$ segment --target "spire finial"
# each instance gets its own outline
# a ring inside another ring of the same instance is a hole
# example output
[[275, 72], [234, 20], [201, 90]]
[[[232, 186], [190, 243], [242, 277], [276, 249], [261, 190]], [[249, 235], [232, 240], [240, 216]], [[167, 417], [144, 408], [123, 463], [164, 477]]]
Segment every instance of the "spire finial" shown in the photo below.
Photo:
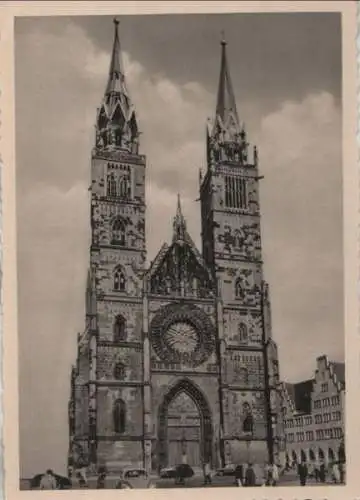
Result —
[[225, 30], [222, 30], [221, 33], [221, 45], [223, 46], [227, 45], [226, 39], [225, 36]]
[[181, 200], [179, 192], [177, 195], [177, 206], [176, 215], [174, 219], [174, 225], [173, 223], [174, 232], [173, 239], [174, 241], [179, 240], [184, 240], [185, 238], [186, 228], [186, 224], [185, 219], [182, 213], [181, 206]]
[[117, 27], [120, 23], [120, 22], [115, 16], [113, 20], [115, 26]]
[[177, 196], [177, 216], [182, 216], [181, 209], [181, 202], [180, 193], [178, 193]]

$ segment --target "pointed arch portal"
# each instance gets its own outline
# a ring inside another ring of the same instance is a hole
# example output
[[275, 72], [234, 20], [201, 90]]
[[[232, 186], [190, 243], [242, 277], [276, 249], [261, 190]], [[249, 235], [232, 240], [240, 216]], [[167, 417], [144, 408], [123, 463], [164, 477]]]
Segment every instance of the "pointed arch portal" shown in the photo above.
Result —
[[212, 456], [212, 424], [211, 413], [207, 401], [199, 388], [189, 380], [183, 379], [171, 388], [165, 396], [159, 409], [158, 420], [158, 463], [160, 467], [173, 466], [181, 463], [185, 460], [190, 466], [201, 466], [203, 460], [211, 462]]

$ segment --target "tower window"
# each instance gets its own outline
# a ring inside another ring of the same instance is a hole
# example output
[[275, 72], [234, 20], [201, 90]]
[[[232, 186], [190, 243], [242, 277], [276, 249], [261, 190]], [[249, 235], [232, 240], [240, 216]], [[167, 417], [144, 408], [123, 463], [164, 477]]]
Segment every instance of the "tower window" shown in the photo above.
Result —
[[242, 178], [238, 178], [233, 176], [225, 176], [225, 203], [226, 207], [230, 208], [241, 209], [246, 209], [248, 205], [247, 198], [247, 183], [246, 179]]
[[107, 178], [107, 195], [110, 196], [115, 196], [117, 195], [116, 182], [115, 177], [113, 173], [111, 173]]
[[117, 433], [123, 433], [125, 432], [126, 422], [126, 406], [125, 402], [121, 399], [119, 399], [115, 401], [113, 410], [113, 414], [114, 432]]
[[114, 340], [115, 342], [122, 341], [126, 340], [126, 320], [122, 315], [118, 315], [115, 319], [113, 332], [114, 336]]
[[235, 283], [235, 298], [237, 299], [241, 299], [244, 297], [244, 293], [242, 285], [242, 281], [241, 278], [238, 278]]
[[125, 222], [121, 219], [116, 219], [112, 227], [112, 244], [123, 246], [125, 246], [126, 240], [126, 227]]
[[119, 196], [122, 198], [130, 198], [130, 182], [129, 177], [125, 176], [124, 176], [120, 178], [119, 183]]
[[114, 277], [114, 290], [117, 291], [125, 291], [126, 289], [126, 279], [125, 274], [122, 268], [120, 267], [115, 270]]
[[247, 327], [245, 323], [241, 322], [238, 326], [238, 334], [239, 342], [246, 343], [248, 340], [248, 332]]
[[114, 367], [114, 379], [119, 380], [123, 380], [125, 377], [126, 371], [125, 366], [123, 363], [119, 362], [117, 362]]

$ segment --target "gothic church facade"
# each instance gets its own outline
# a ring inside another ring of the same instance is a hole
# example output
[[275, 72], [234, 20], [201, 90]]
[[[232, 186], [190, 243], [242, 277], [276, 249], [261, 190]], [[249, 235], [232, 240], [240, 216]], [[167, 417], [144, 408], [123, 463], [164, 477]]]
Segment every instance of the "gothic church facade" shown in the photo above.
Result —
[[139, 150], [139, 133], [136, 112], [127, 89], [121, 59], [118, 24], [115, 20], [115, 32], [107, 88], [96, 118], [96, 141], [91, 160], [91, 235], [90, 258], [86, 295], [86, 323], [84, 333], [78, 335], [77, 359], [71, 374], [71, 395], [69, 405], [69, 464], [82, 462], [96, 467], [103, 465], [114, 471], [132, 465], [154, 470], [186, 461], [194, 467], [207, 460], [215, 467], [229, 463], [251, 460], [260, 463], [275, 457], [281, 447], [277, 418], [279, 407], [277, 388], [279, 380], [277, 349], [272, 339], [269, 288], [264, 280], [261, 248], [258, 157], [256, 148], [250, 149], [245, 130], [239, 120], [227, 62], [226, 43], [221, 42], [221, 64], [215, 118], [207, 127], [207, 152], [205, 173], [200, 176], [200, 192], [202, 251], [197, 249], [187, 229], [179, 198], [174, 216], [172, 241], [163, 244], [150, 266], [146, 266], [146, 204], [145, 200], [146, 158]]

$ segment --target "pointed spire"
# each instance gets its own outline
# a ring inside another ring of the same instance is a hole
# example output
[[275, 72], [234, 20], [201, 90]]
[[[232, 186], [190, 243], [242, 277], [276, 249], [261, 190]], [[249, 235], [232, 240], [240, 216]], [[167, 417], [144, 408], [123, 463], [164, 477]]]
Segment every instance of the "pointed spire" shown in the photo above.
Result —
[[99, 109], [97, 114], [96, 135], [96, 149], [122, 149], [134, 154], [138, 154], [139, 144], [139, 131], [135, 111], [126, 87], [124, 71], [121, 58], [121, 50], [118, 26], [120, 22], [114, 18], [114, 38], [111, 58], [108, 79], [102, 104]]
[[221, 47], [221, 64], [216, 109], [216, 115], [220, 117], [224, 126], [226, 127], [230, 113], [236, 121], [236, 125], [240, 128], [239, 118], [238, 117], [235, 98], [232, 85], [227, 59], [226, 48], [227, 44], [224, 32], [222, 32]]
[[182, 213], [181, 206], [180, 194], [178, 194], [177, 199], [177, 206], [176, 215], [174, 219], [173, 227], [174, 231], [173, 236], [173, 241], [182, 240], [183, 242], [186, 238], [186, 222], [184, 217]]
[[118, 30], [119, 22], [115, 17], [114, 21], [114, 38], [112, 54], [110, 66], [109, 73], [108, 81], [105, 94], [108, 96], [114, 92], [127, 94], [125, 83], [125, 78], [121, 58], [121, 53], [120, 40]]

